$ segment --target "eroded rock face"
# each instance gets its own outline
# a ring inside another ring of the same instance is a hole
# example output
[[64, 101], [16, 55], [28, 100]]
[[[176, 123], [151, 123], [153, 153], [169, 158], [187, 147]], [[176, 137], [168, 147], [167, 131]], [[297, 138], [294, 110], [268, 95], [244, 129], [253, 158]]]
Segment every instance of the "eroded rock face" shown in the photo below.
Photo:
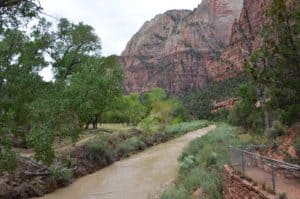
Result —
[[234, 21], [229, 42], [222, 53], [219, 59], [215, 60], [209, 60], [206, 64], [206, 68], [208, 72], [210, 79], [217, 81], [236, 76], [242, 71], [245, 62], [256, 49], [262, 45], [261, 33], [263, 29], [266, 8], [271, 4], [271, 0], [244, 0], [243, 7], [239, 19]]
[[121, 62], [125, 68], [126, 78], [125, 87], [128, 92], [145, 92], [154, 87], [161, 87], [174, 94], [187, 90], [202, 88], [209, 81], [211, 76], [214, 77], [214, 71], [209, 68], [207, 64], [218, 58], [229, 43], [231, 36], [232, 25], [235, 19], [239, 17], [243, 4], [243, 0], [203, 0], [201, 4], [197, 8], [192, 11], [186, 10], [172, 10], [162, 14], [158, 15], [150, 21], [146, 22], [140, 30], [130, 40], [120, 58]]

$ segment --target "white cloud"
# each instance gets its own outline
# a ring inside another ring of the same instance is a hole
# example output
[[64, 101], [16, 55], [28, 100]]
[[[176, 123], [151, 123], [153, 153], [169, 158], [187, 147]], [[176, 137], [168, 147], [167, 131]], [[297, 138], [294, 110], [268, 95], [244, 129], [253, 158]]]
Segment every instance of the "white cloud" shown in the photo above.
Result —
[[94, 27], [102, 42], [102, 51], [103, 55], [117, 54], [118, 55], [124, 50], [127, 43], [134, 33], [142, 26], [144, 22], [151, 19], [156, 15], [171, 9], [192, 9], [197, 7], [201, 0], [122, 0], [41, 0], [42, 7], [44, 7], [44, 12], [59, 18], [61, 17], [65, 17], [72, 21], [77, 22], [82, 21]]

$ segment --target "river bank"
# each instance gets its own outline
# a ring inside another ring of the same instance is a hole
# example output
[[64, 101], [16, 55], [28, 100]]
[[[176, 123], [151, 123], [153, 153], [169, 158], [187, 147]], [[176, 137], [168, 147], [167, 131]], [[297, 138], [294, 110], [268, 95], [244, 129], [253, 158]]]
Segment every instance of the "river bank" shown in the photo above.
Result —
[[202, 136], [215, 128], [215, 126], [211, 126], [191, 132], [165, 143], [157, 145], [123, 160], [116, 162], [109, 166], [90, 175], [85, 176], [79, 179], [71, 185], [56, 191], [41, 198], [44, 199], [53, 199], [57, 198], [72, 199], [81, 199], [85, 198], [102, 199], [116, 199], [120, 198], [129, 199], [140, 199], [147, 198], [154, 194], [167, 184], [173, 180], [177, 172], [177, 160], [184, 148], [190, 141]]
[[128, 134], [112, 134], [100, 136], [96, 138], [92, 141], [77, 147], [69, 151], [64, 152], [58, 155], [54, 163], [50, 168], [33, 161], [29, 158], [19, 158], [19, 162], [17, 170], [13, 174], [5, 173], [1, 173], [0, 188], [0, 198], [2, 199], [26, 198], [42, 196], [59, 188], [64, 187], [72, 183], [75, 179], [95, 172], [113, 163], [154, 145], [165, 142], [174, 138], [185, 134], [190, 131], [208, 126], [209, 122], [203, 121], [197, 121], [189, 123], [184, 123], [168, 126], [166, 127], [164, 131], [152, 134], [148, 134], [138, 131], [134, 131]]

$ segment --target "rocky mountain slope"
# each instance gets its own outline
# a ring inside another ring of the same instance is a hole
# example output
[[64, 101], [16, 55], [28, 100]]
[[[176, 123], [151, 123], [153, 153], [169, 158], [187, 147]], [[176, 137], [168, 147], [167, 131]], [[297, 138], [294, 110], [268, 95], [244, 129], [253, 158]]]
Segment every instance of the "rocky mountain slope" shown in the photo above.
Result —
[[128, 92], [144, 92], [154, 87], [162, 87], [172, 94], [177, 94], [183, 91], [202, 88], [211, 81], [217, 81], [236, 76], [240, 73], [244, 62], [250, 55], [261, 43], [260, 33], [263, 26], [263, 20], [265, 13], [265, 9], [270, 0], [202, 0], [202, 2], [197, 8], [192, 11], [186, 10], [172, 10], [162, 14], [158, 15], [150, 21], [146, 22], [143, 26], [133, 37], [128, 43], [126, 48], [120, 58], [121, 62], [125, 68], [126, 78], [125, 87]]
[[242, 70], [244, 63], [250, 56], [262, 43], [261, 33], [263, 28], [266, 7], [267, 8], [269, 4], [270, 6], [271, 0], [257, 0], [253, 1], [249, 0], [244, 0], [243, 7], [239, 19], [234, 21], [229, 42], [222, 53], [219, 59], [213, 60], [209, 60], [206, 64], [206, 68], [209, 74], [209, 78], [215, 81], [222, 80], [228, 78], [237, 76]]
[[172, 10], [156, 16], [154, 19], [145, 23], [141, 29], [137, 32], [129, 42], [121, 57], [121, 61], [125, 68], [127, 78], [125, 85], [127, 91], [145, 92], [151, 88], [159, 86], [165, 89], [170, 93], [178, 93], [184, 90], [202, 88], [209, 80], [209, 74], [205, 66], [208, 61], [218, 57], [228, 43], [231, 33], [231, 28], [235, 18], [239, 17], [242, 6], [242, 0], [203, 0], [201, 4], [197, 8], [192, 11], [186, 10]]

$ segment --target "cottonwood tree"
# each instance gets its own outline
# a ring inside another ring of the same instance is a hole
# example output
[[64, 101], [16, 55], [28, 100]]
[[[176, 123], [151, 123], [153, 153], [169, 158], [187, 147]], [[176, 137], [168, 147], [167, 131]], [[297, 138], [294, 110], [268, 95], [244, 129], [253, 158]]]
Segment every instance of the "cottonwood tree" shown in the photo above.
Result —
[[50, 54], [54, 61], [53, 66], [55, 70], [56, 74], [56, 78], [59, 80], [64, 80], [74, 72], [76, 72], [80, 67], [82, 65], [86, 64], [89, 60], [90, 55], [95, 56], [100, 56], [101, 52], [101, 45], [99, 37], [96, 34], [91, 26], [86, 25], [81, 22], [78, 24], [70, 23], [67, 19], [63, 18], [60, 21], [57, 27], [57, 31], [54, 35], [55, 39]]
[[11, 149], [11, 141], [15, 140], [10, 136], [21, 137], [24, 142], [26, 135], [30, 130], [30, 123], [28, 117], [28, 107], [26, 106], [34, 100], [43, 84], [43, 82], [37, 72], [40, 68], [44, 66], [46, 62], [43, 55], [50, 42], [50, 36], [48, 33], [49, 24], [42, 18], [38, 18], [38, 24], [30, 27], [31, 31], [24, 31], [30, 19], [37, 16], [40, 8], [37, 6], [36, 1], [0, 1], [0, 65], [0, 158], [0, 169], [9, 170], [15, 168], [16, 156]]
[[[36, 159], [48, 164], [52, 162], [54, 155], [52, 145], [56, 137], [71, 136], [74, 140], [78, 136], [79, 124], [83, 119], [87, 122], [97, 123], [98, 117], [103, 112], [116, 96], [120, 96], [123, 74], [116, 57], [100, 58], [100, 40], [96, 35], [92, 27], [82, 23], [74, 24], [65, 19], [61, 19], [57, 28], [53, 30], [48, 22], [39, 15], [40, 8], [37, 1], [23, 0], [25, 1], [0, 1], [0, 37], [0, 159], [0, 170], [7, 170], [15, 168], [16, 156], [12, 149], [12, 144], [15, 140], [14, 136], [20, 136], [26, 142], [26, 146], [34, 149]], [[54, 82], [44, 82], [37, 72], [50, 64], [54, 67], [55, 77]], [[88, 105], [82, 108], [85, 102], [92, 102], [92, 111]], [[45, 57], [52, 57], [52, 61], [46, 61]], [[28, 22], [34, 17], [33, 24]]]
[[72, 108], [78, 116], [80, 120], [80, 122], [86, 125], [86, 128], [88, 128], [89, 124], [93, 124], [93, 127], [96, 128], [98, 123], [102, 121], [101, 116], [110, 106], [112, 102], [116, 101], [116, 97], [117, 98], [121, 97], [123, 74], [121, 67], [118, 62], [117, 58], [114, 55], [109, 57], [90, 57], [86, 63], [81, 65], [81, 67], [78, 71], [73, 73], [67, 88], [71, 103]]

